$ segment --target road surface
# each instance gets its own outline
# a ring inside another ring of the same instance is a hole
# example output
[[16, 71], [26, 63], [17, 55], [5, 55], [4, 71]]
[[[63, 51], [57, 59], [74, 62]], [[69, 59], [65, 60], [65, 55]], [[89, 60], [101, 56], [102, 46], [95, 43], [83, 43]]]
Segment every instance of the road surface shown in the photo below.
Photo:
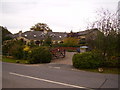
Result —
[[2, 63], [3, 68], [2, 77], [2, 88], [81, 88], [85, 89], [102, 88], [118, 88], [118, 75], [110, 74], [105, 74], [89, 72], [78, 70], [74, 69], [73, 67], [69, 65], [57, 64], [42, 64], [30, 65], [20, 64], [6, 63]]

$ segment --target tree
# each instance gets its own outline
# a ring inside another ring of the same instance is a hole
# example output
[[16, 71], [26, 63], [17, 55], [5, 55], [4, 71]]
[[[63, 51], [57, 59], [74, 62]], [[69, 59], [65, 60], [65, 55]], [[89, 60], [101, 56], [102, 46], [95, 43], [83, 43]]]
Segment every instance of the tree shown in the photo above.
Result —
[[9, 57], [10, 53], [10, 50], [14, 43], [14, 41], [7, 41], [3, 43], [2, 50], [3, 55], [8, 55]]
[[44, 42], [44, 45], [46, 45], [50, 46], [52, 44], [52, 40], [50, 36], [47, 36], [47, 37]]
[[97, 16], [98, 19], [94, 22], [91, 24], [91, 28], [97, 28], [102, 32], [103, 32], [106, 37], [109, 33], [110, 32], [113, 30], [117, 32], [118, 32], [118, 24], [117, 20], [118, 22], [117, 17], [117, 12], [113, 13], [112, 14], [109, 10], [105, 10], [103, 9], [101, 10], [97, 13], [98, 17]]
[[18, 59], [22, 59], [24, 57], [24, 53], [23, 50], [24, 46], [19, 45], [21, 44], [15, 43], [14, 43], [10, 49], [10, 53], [14, 58]]
[[48, 26], [47, 24], [43, 23], [37, 23], [37, 25], [36, 23], [34, 27], [33, 25], [30, 29], [36, 31], [45, 31], [43, 30], [48, 31], [52, 31]]
[[107, 38], [107, 45], [108, 43], [107, 48], [107, 52], [108, 56], [115, 56], [117, 53], [117, 49], [120, 49], [117, 47], [118, 43], [118, 39], [117, 34], [113, 29], [108, 35], [106, 38]]
[[[9, 41], [5, 41], [2, 46], [3, 51], [2, 49], [3, 55], [9, 55], [7, 56], [12, 55], [12, 52], [14, 52], [14, 49], [18, 48], [20, 46], [21, 47], [25, 45], [23, 41], [19, 40], [7, 40]], [[18, 51], [19, 51], [19, 50], [18, 49]]]
[[0, 26], [0, 30], [2, 31], [2, 42], [6, 41], [4, 40], [9, 40], [13, 38], [11, 37], [6, 35], [11, 35], [13, 34], [9, 31], [8, 30], [6, 27]]
[[95, 48], [101, 51], [102, 51], [102, 54], [103, 52], [104, 57], [108, 57], [115, 56], [117, 51], [118, 45], [118, 39], [119, 41], [118, 36], [119, 36], [118, 33], [118, 29], [117, 25], [118, 27], [117, 19], [117, 15], [115, 12], [114, 14], [112, 13], [108, 10], [101, 10], [103, 11], [98, 14], [99, 15], [99, 19], [92, 24], [91, 27], [92, 28], [99, 28], [97, 29], [103, 33], [96, 34], [98, 35], [97, 36], [95, 40], [92, 40], [94, 44]]
[[120, 31], [117, 35], [117, 48], [116, 46], [117, 51], [117, 55], [120, 56]]
[[79, 40], [79, 39], [71, 37], [67, 37], [69, 38], [64, 39], [64, 43], [63, 44], [67, 46], [78, 46]]

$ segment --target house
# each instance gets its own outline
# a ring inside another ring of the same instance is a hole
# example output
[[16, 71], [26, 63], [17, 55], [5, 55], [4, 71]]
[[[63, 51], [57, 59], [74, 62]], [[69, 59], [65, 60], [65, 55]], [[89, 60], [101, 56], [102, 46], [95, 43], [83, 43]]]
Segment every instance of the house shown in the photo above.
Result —
[[100, 30], [96, 29], [89, 29], [91, 30], [87, 30], [78, 32], [73, 32], [71, 31], [70, 33], [62, 32], [57, 32], [47, 31], [49, 32], [45, 31], [25, 31], [27, 32], [18, 31], [20, 32], [11, 36], [11, 37], [15, 39], [16, 40], [24, 40], [26, 44], [28, 44], [32, 41], [36, 44], [40, 44], [38, 45], [43, 44], [40, 42], [43, 42], [48, 36], [51, 37], [52, 41], [53, 44], [58, 43], [62, 43], [64, 39], [68, 37], [72, 37], [80, 39], [80, 44], [85, 44], [86, 40], [89, 39], [93, 39], [94, 40], [96, 38], [97, 32]]
[[67, 34], [67, 37], [71, 37], [78, 38], [78, 33], [72, 32], [72, 29], [71, 32]]
[[96, 39], [95, 38], [97, 34], [97, 32], [98, 32], [100, 31], [96, 28], [88, 30], [87, 30], [74, 33], [72, 31], [66, 35], [68, 36], [66, 37], [74, 37], [80, 39], [85, 39], [90, 37], [88, 36], [92, 36], [92, 39]]
[[87, 30], [74, 33], [72, 31], [66, 35], [68, 36], [66, 37], [73, 37], [79, 39], [79, 44], [84, 45], [88, 44], [86, 43], [88, 39], [89, 40], [94, 40], [96, 37], [98, 32], [101, 32], [96, 28], [93, 29]]
[[22, 33], [22, 31], [18, 32], [20, 33], [14, 34], [14, 38], [18, 40], [22, 39], [23, 40], [26, 42], [27, 45], [30, 41], [34, 41], [34, 43], [38, 43], [45, 40], [48, 36], [51, 37], [53, 44], [55, 43], [59, 43], [63, 41], [63, 39], [67, 37], [67, 33], [59, 32], [52, 32], [38, 31], [27, 31]]
[[90, 38], [94, 40], [96, 38], [97, 34], [97, 33], [100, 31], [96, 28], [88, 30], [78, 32], [77, 35], [78, 33], [78, 38], [81, 39], [86, 39]]

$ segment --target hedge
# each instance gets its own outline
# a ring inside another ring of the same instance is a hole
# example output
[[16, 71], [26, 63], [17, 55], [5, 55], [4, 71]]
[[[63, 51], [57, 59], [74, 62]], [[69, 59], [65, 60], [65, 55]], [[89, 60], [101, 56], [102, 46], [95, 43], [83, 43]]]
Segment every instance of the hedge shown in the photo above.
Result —
[[28, 56], [29, 63], [33, 63], [31, 64], [36, 63], [47, 63], [51, 62], [52, 56], [50, 52], [47, 48], [43, 47], [38, 47], [33, 49], [32, 49]]
[[82, 53], [74, 54], [73, 59], [72, 57], [73, 66], [76, 68], [87, 68], [85, 69], [90, 68], [96, 68], [104, 66], [103, 65], [104, 60], [103, 60], [102, 56], [99, 55], [101, 54], [90, 52], [86, 52]]

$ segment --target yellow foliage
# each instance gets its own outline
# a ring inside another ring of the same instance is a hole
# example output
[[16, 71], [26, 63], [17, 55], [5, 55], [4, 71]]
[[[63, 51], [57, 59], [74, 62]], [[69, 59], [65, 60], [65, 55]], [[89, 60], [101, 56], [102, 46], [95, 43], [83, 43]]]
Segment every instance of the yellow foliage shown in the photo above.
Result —
[[67, 37], [69, 38], [64, 39], [64, 44], [71, 45], [78, 45], [79, 39], [71, 37]]
[[30, 49], [30, 47], [26, 45], [25, 46], [23, 50], [25, 51], [29, 51]]

